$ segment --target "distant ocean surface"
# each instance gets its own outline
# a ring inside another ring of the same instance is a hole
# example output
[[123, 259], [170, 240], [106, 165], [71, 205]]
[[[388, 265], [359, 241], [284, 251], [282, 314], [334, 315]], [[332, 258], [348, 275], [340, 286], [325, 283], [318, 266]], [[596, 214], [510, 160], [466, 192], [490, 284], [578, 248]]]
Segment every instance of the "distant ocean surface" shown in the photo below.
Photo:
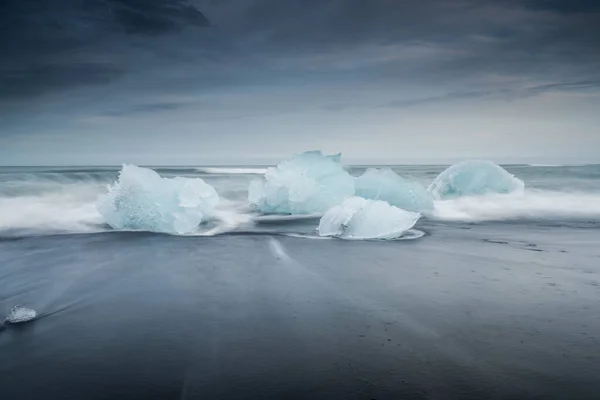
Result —
[[[16, 304], [37, 311], [37, 319], [20, 325], [0, 324], [0, 398], [7, 399], [79, 400], [84, 399], [279, 399], [403, 399], [598, 399], [600, 368], [600, 165], [509, 165], [503, 167], [526, 183], [524, 195], [491, 195], [436, 201], [432, 212], [421, 218], [404, 241], [350, 241], [317, 236], [318, 216], [302, 218], [261, 216], [247, 204], [248, 183], [264, 174], [267, 167], [153, 167], [163, 177], [200, 177], [215, 188], [221, 199], [214, 221], [205, 222], [193, 236], [116, 231], [104, 223], [95, 202], [118, 177], [119, 167], [0, 167], [0, 314], [7, 315]], [[446, 166], [390, 166], [397, 173], [428, 185]], [[368, 166], [351, 166], [347, 171], [359, 176]]]
[[[0, 235], [99, 232], [111, 230], [103, 221], [96, 208], [96, 199], [107, 190], [107, 186], [118, 178], [119, 167], [0, 167]], [[469, 197], [437, 202], [432, 218], [440, 221], [471, 222], [523, 220], [566, 223], [570, 221], [595, 223], [600, 222], [600, 165], [565, 166], [559, 165], [511, 165], [504, 168], [525, 182], [526, 191], [524, 196], [493, 195], [482, 197]], [[152, 168], [165, 177], [199, 177], [214, 187], [221, 197], [220, 212], [222, 227], [206, 226], [203, 233], [251, 232], [265, 228], [252, 222], [255, 213], [249, 208], [247, 197], [249, 183], [264, 173], [267, 167], [241, 166], [231, 167], [158, 167]], [[402, 176], [418, 180], [426, 187], [446, 166], [389, 166]], [[313, 224], [282, 227], [286, 233], [310, 234], [314, 229]], [[347, 167], [351, 175], [360, 175], [368, 166]]]

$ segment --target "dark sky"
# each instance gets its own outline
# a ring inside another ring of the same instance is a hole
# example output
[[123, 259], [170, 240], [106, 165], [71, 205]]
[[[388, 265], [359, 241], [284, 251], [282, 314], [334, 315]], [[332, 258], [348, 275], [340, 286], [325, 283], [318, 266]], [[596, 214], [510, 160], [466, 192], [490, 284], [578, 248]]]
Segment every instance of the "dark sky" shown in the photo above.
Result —
[[442, 162], [471, 157], [488, 157], [501, 162], [600, 162], [600, 1], [596, 0], [303, 0], [60, 0], [5, 0], [0, 3], [0, 164], [118, 164], [124, 162], [148, 164], [240, 164], [270, 162], [291, 152], [315, 149], [343, 153], [349, 162]]

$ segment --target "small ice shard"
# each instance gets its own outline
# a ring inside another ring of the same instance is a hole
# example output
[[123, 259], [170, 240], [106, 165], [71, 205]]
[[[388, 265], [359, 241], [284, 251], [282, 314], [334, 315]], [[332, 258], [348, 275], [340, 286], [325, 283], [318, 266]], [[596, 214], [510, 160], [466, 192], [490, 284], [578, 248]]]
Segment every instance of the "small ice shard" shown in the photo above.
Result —
[[179, 177], [173, 178], [163, 178], [153, 170], [132, 165], [123, 165], [118, 181], [109, 187], [109, 192], [98, 200], [97, 207], [107, 223], [115, 229], [138, 230], [176, 234], [185, 234], [194, 232], [206, 216], [219, 203], [219, 196], [213, 187], [207, 184], [201, 178], [191, 179]]
[[522, 192], [524, 189], [524, 183], [520, 180], [493, 162], [484, 160], [473, 160], [462, 162], [451, 166], [441, 173], [432, 183], [428, 189], [432, 196], [436, 200], [441, 200], [467, 196], [490, 194], [505, 194], [515, 192]]
[[370, 200], [358, 197], [352, 197], [327, 211], [321, 219], [317, 230], [320, 236], [330, 236], [348, 239], [392, 239], [400, 237], [405, 232], [413, 227], [422, 214], [406, 211], [391, 205], [384, 201]]
[[418, 212], [425, 212], [433, 209], [433, 201], [431, 196], [419, 182], [408, 180], [400, 176], [389, 168], [377, 169], [373, 168], [369, 168], [360, 176], [355, 179], [355, 195], [367, 199], [387, 201], [390, 205], [409, 211]]
[[307, 214], [322, 213], [354, 194], [354, 179], [340, 165], [341, 154], [329, 156], [324, 155], [319, 151], [311, 151], [294, 155], [275, 166], [268, 169], [263, 179], [253, 181], [249, 187], [248, 196], [249, 202], [263, 213], [294, 214]]
[[35, 310], [23, 307], [17, 305], [11, 309], [10, 313], [6, 317], [4, 322], [8, 324], [16, 324], [30, 321], [36, 318], [37, 314]]

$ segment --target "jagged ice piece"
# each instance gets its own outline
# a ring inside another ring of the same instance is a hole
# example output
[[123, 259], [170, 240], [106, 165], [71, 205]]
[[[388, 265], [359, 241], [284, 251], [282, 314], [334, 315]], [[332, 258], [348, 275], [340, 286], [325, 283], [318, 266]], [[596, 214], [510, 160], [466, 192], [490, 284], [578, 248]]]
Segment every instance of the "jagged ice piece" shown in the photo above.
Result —
[[219, 203], [219, 197], [214, 188], [199, 178], [191, 179], [179, 177], [173, 178], [163, 178], [153, 170], [132, 165], [124, 165], [119, 175], [119, 180], [109, 187], [109, 192], [98, 200], [97, 207], [107, 223], [115, 229], [138, 230], [176, 234], [185, 234], [194, 232], [206, 216]]
[[366, 199], [379, 200], [385, 201], [392, 205], [408, 211], [419, 212], [425, 212], [433, 209], [433, 201], [431, 196], [419, 182], [408, 180], [400, 176], [390, 169], [386, 168], [380, 169], [371, 168], [355, 179], [355, 195]]
[[369, 200], [358, 197], [353, 197], [348, 199], [341, 204], [333, 207], [324, 214], [317, 229], [320, 236], [330, 236], [348, 239], [392, 239], [400, 237], [405, 232], [413, 227], [421, 216], [419, 213], [410, 212], [390, 205], [385, 201]]
[[325, 156], [319, 151], [311, 151], [300, 154], [293, 155], [276, 166], [268, 169], [263, 179], [254, 181], [250, 184], [248, 196], [249, 202], [263, 213], [296, 214], [306, 214], [323, 213], [334, 205], [339, 204], [354, 194], [354, 179], [344, 170], [340, 164], [341, 155]]

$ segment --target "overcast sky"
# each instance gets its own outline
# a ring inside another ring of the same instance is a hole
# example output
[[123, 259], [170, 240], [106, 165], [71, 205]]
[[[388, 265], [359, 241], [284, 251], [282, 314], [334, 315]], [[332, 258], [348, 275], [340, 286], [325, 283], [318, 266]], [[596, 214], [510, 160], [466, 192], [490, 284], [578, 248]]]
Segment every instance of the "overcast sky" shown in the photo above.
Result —
[[0, 165], [89, 165], [130, 163], [149, 164], [268, 164], [290, 153], [316, 149], [343, 153], [346, 163], [432, 163], [484, 157], [500, 162], [600, 162], [600, 0], [187, 0], [63, 0], [59, 1], [9, 0], [0, 2]]

